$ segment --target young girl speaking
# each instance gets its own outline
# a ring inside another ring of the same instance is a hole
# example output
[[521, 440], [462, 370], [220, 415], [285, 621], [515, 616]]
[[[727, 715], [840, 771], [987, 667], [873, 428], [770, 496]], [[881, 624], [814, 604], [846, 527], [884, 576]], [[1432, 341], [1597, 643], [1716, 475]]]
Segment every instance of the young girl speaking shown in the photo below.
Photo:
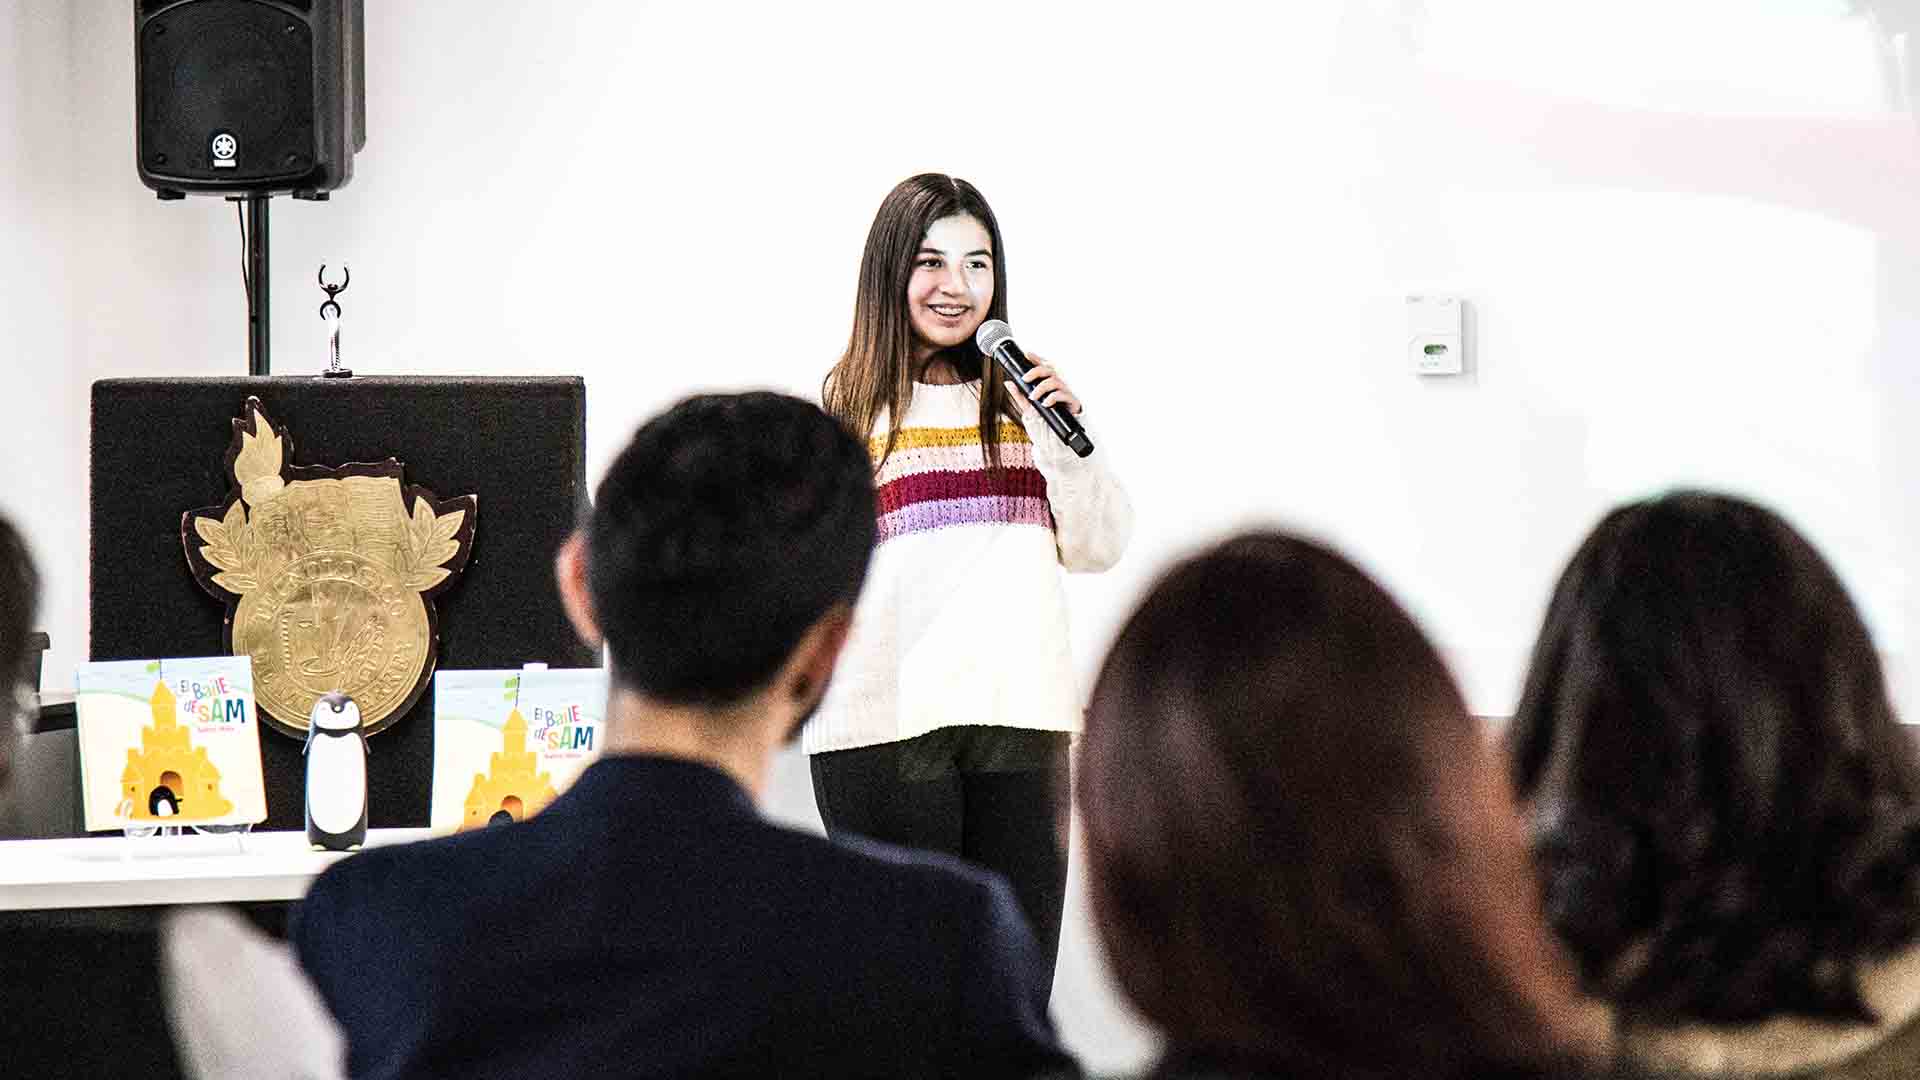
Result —
[[[869, 444], [878, 492], [878, 543], [848, 643], [830, 691], [804, 736], [819, 810], [830, 834], [852, 834], [963, 857], [1006, 876], [1037, 934], [1048, 979], [1057, 950], [1066, 871], [1064, 815], [1068, 747], [1084, 707], [1071, 662], [1062, 571], [1100, 571], [1116, 563], [1132, 530], [1131, 505], [1099, 451], [1082, 460], [1060, 442], [1021, 393], [973, 345], [982, 321], [1007, 318], [1006, 263], [999, 226], [986, 201], [971, 184], [944, 175], [923, 173], [900, 183], [884, 200], [872, 223], [862, 260], [851, 338], [823, 385], [824, 407]], [[1079, 399], [1054, 367], [1037, 359], [1028, 381], [1039, 404], [1081, 410]]]

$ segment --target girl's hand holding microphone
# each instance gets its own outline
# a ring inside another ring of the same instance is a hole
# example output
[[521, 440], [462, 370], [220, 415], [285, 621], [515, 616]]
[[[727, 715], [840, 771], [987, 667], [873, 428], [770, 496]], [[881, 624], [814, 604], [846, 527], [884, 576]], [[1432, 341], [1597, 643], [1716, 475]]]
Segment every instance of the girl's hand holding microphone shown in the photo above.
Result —
[[[1040, 357], [1030, 357], [1034, 365], [1026, 372], [1026, 381], [1032, 392], [1030, 400], [1044, 407], [1063, 405], [1076, 415], [1084, 411], [1080, 399], [1073, 393], [1055, 367]], [[1018, 394], [1017, 387], [1009, 383], [1009, 391]]]

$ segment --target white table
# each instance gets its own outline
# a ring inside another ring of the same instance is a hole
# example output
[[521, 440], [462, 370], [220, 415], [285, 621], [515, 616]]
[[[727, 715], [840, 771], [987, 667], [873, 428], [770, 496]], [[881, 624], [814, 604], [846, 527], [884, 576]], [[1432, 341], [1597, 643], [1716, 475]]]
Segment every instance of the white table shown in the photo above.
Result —
[[[189, 832], [185, 835], [138, 838], [110, 837], [0, 841], [0, 911], [298, 900], [314, 878], [333, 863], [351, 854], [312, 851], [303, 832], [282, 831], [232, 835], [202, 835]], [[367, 846], [409, 842], [435, 835], [430, 829], [370, 829]]]

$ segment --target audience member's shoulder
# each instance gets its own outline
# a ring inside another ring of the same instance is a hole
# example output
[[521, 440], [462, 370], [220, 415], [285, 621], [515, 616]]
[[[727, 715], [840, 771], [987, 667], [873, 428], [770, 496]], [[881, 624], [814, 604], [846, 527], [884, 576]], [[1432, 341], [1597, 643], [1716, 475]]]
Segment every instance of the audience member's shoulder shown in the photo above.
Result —
[[322, 896], [345, 902], [362, 894], [395, 898], [407, 892], [461, 887], [461, 883], [473, 880], [474, 868], [489, 858], [487, 850], [499, 842], [499, 836], [488, 836], [485, 830], [405, 843], [368, 847], [336, 862], [315, 880], [307, 896]]
[[425, 936], [456, 936], [474, 898], [474, 882], [491, 880], [502, 859], [498, 837], [485, 837], [484, 831], [367, 848], [339, 860], [313, 881], [294, 912], [289, 925], [289, 939], [309, 971], [322, 972], [368, 949], [391, 948], [398, 942], [420, 943]]
[[955, 895], [983, 895], [991, 890], [996, 880], [991, 874], [966, 861], [936, 852], [910, 849], [855, 836], [830, 838], [805, 833], [811, 845], [811, 855], [837, 864], [852, 873], [886, 878], [906, 886]]
[[[797, 872], [816, 886], [809, 890], [816, 915], [829, 925], [841, 922], [865, 935], [918, 940], [938, 950], [937, 941], [958, 938], [971, 941], [965, 955], [980, 957], [996, 955], [1028, 931], [1008, 885], [996, 875], [958, 859], [938, 853], [912, 850], [861, 838], [828, 838], [809, 833], [795, 852]], [[842, 915], [858, 911], [858, 919], [848, 924]]]

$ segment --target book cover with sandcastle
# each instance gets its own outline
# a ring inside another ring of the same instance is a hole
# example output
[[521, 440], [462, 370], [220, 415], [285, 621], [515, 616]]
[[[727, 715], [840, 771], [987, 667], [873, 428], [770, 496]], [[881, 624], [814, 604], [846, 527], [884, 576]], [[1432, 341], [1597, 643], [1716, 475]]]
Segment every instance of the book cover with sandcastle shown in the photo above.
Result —
[[561, 793], [601, 753], [608, 682], [604, 669], [441, 670], [435, 674], [434, 763], [429, 825], [435, 830], [453, 831], [523, 820], [536, 814]]
[[174, 825], [221, 826], [260, 823], [267, 816], [257, 713], [249, 658], [232, 656], [188, 659], [116, 661], [82, 664], [76, 673], [76, 721], [82, 780], [83, 823], [87, 830]]

